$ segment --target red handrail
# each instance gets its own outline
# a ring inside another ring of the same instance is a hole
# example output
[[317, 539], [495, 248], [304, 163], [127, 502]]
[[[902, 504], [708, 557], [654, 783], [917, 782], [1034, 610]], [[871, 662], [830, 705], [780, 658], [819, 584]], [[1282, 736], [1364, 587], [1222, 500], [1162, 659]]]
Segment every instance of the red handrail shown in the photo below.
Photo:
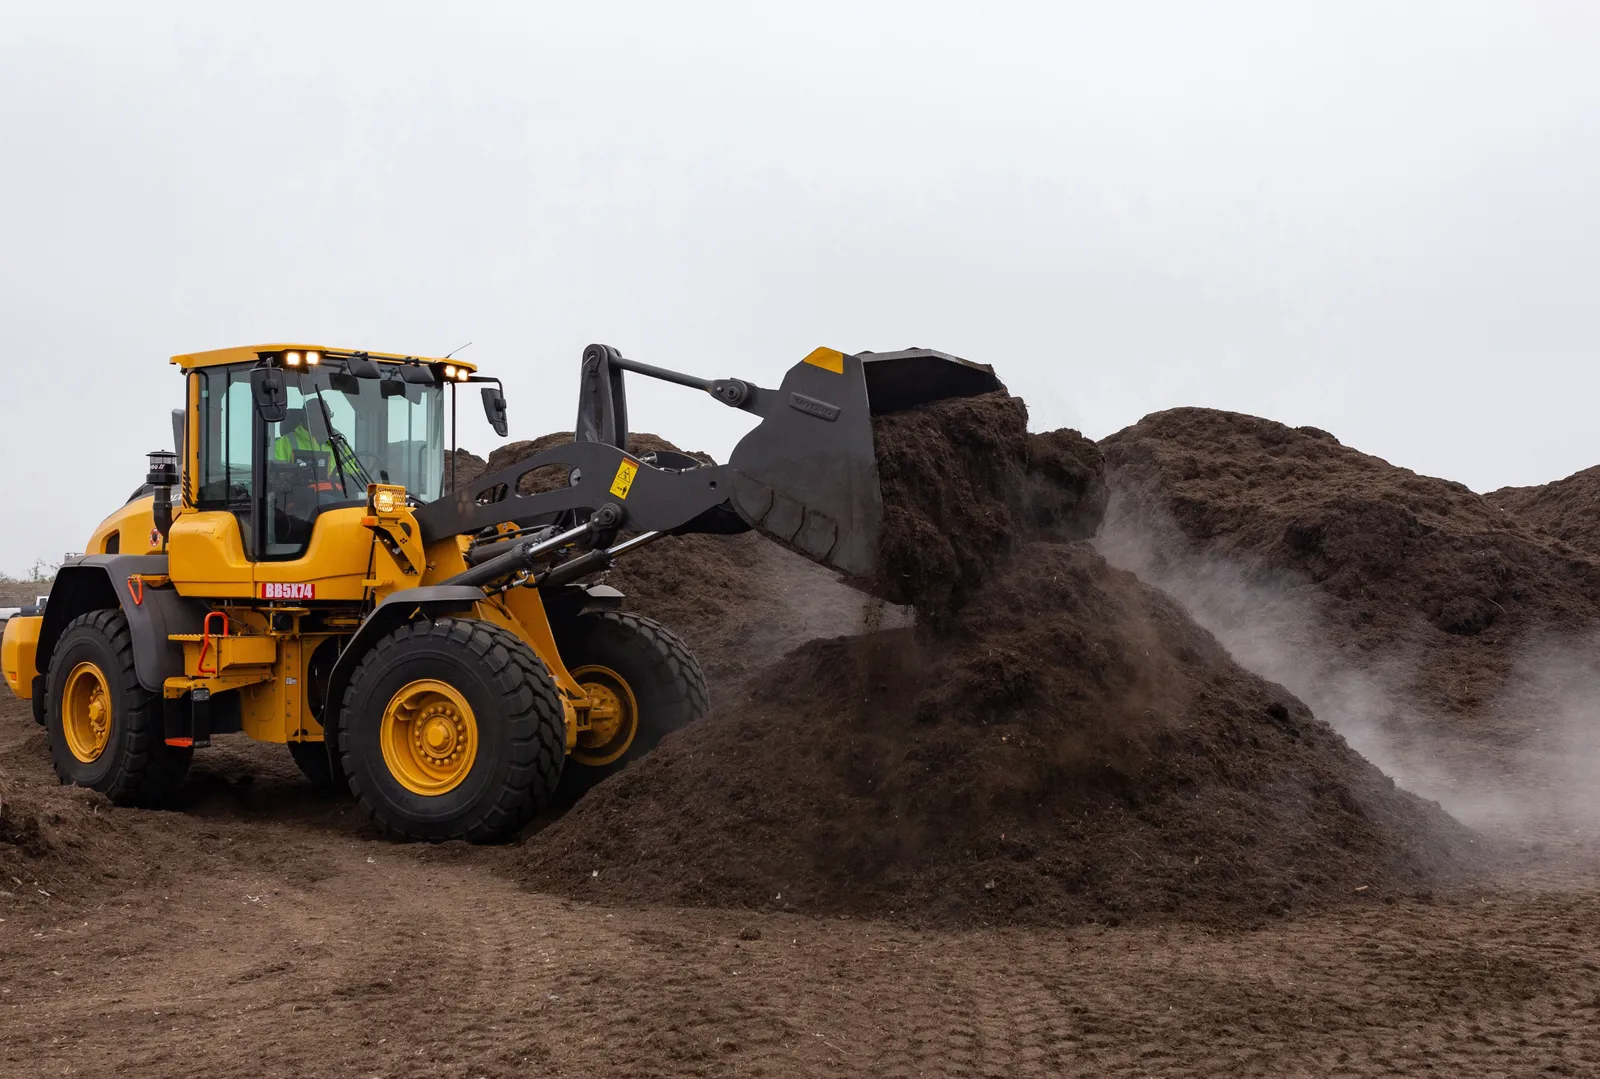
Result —
[[230, 623], [226, 612], [213, 611], [206, 614], [203, 624], [202, 647], [197, 662], [196, 668], [197, 674], [203, 675], [209, 673], [215, 675], [220, 673], [218, 661], [214, 658], [212, 671], [207, 672], [202, 664], [209, 649], [212, 636], [211, 628], [212, 618], [222, 618], [222, 631], [219, 637], [225, 637], [229, 635]]

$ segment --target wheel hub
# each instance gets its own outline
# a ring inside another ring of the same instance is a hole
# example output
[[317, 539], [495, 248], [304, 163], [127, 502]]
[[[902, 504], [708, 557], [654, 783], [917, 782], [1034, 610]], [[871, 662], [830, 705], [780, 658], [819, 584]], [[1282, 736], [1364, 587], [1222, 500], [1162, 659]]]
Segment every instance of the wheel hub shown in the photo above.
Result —
[[456, 688], [439, 680], [423, 679], [404, 685], [391, 699], [381, 720], [380, 743], [386, 765], [394, 779], [411, 793], [435, 796], [445, 794], [459, 786], [470, 772], [476, 756], [477, 730], [473, 709]]
[[588, 729], [579, 731], [577, 744], [570, 756], [580, 764], [595, 766], [608, 764], [622, 757], [632, 744], [638, 730], [639, 712], [637, 701], [629, 684], [615, 670], [593, 664], [571, 672], [574, 678], [584, 690], [589, 700]]
[[465, 739], [465, 724], [448, 704], [438, 704], [429, 707], [413, 724], [417, 744], [422, 753], [432, 762], [441, 763], [454, 759]]
[[112, 723], [112, 711], [108, 682], [97, 665], [88, 661], [77, 664], [68, 675], [62, 698], [62, 730], [69, 751], [82, 763], [93, 763], [102, 755], [109, 740]]
[[598, 683], [588, 683], [583, 687], [588, 694], [591, 702], [589, 713], [590, 724], [586, 744], [591, 747], [603, 746], [614, 738], [624, 718], [622, 705], [616, 693], [608, 686]]

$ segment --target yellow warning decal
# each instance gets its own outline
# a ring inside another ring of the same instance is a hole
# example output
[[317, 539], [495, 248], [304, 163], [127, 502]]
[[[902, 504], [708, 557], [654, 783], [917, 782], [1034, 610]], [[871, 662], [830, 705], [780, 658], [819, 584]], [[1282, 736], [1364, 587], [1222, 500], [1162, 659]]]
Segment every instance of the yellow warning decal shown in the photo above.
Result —
[[638, 470], [638, 465], [630, 460], [624, 459], [620, 464], [613, 482], [609, 490], [612, 495], [621, 499], [626, 499]]
[[823, 347], [819, 347], [806, 357], [803, 362], [837, 373], [843, 374], [843, 354], [839, 351]]

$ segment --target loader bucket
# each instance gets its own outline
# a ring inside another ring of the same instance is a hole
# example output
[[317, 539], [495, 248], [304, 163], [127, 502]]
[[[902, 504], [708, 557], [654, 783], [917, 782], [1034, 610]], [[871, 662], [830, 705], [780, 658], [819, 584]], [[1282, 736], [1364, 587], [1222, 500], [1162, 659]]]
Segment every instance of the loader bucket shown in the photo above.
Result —
[[991, 368], [927, 349], [850, 355], [819, 348], [787, 373], [778, 392], [762, 391], [761, 423], [736, 446], [729, 461], [734, 509], [754, 528], [812, 560], [862, 580], [874, 577], [884, 517], [871, 417], [954, 397], [974, 396], [1003, 388]]

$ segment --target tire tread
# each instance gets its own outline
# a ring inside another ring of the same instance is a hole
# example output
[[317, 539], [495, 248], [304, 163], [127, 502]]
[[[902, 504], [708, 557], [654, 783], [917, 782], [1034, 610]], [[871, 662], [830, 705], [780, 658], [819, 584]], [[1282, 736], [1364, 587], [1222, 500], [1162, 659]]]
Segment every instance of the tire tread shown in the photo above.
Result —
[[[97, 635], [111, 652], [115, 667], [104, 672], [117, 698], [113, 705], [124, 719], [119, 744], [106, 748], [120, 755], [102, 791], [116, 805], [158, 805], [168, 800], [182, 784], [192, 760], [192, 750], [165, 745], [162, 699], [139, 684], [133, 656], [131, 632], [121, 609], [107, 608], [82, 614], [65, 627], [52, 656], [52, 662], [70, 646], [74, 636]], [[64, 755], [70, 756], [69, 748], [52, 746], [52, 762], [60, 782], [67, 786], [77, 782], [63, 767]], [[50, 721], [56, 703], [48, 698], [45, 705], [47, 735], [53, 742], [58, 736]], [[51, 672], [47, 670], [46, 685], [53, 687]]]
[[[611, 648], [627, 650], [650, 667], [650, 687], [666, 698], [654, 700], [657, 716], [647, 730], [643, 723], [633, 745], [623, 757], [606, 765], [586, 766], [574, 762], [567, 770], [560, 799], [564, 803], [574, 802], [597, 783], [653, 750], [663, 736], [703, 719], [710, 712], [710, 696], [703, 671], [686, 644], [671, 630], [649, 618], [626, 611], [586, 611], [567, 625], [561, 645], [569, 669], [582, 668], [586, 652]], [[668, 723], [658, 720], [662, 712], [673, 717]], [[635, 691], [642, 694], [643, 686], [635, 686]]]
[[384, 815], [361, 785], [348, 723], [341, 723], [338, 737], [344, 770], [365, 813], [382, 834], [401, 841], [448, 841], [489, 842], [504, 838], [526, 825], [548, 800], [558, 783], [565, 755], [565, 710], [547, 667], [531, 649], [511, 632], [492, 623], [470, 619], [442, 618], [405, 624], [377, 641], [352, 674], [341, 703], [341, 716], [360, 704], [365, 682], [391, 652], [409, 640], [424, 640], [461, 647], [483, 660], [494, 677], [489, 690], [506, 708], [495, 720], [505, 722], [510, 729], [511, 768], [499, 794], [477, 813], [454, 822], [447, 829], [415, 827]]

